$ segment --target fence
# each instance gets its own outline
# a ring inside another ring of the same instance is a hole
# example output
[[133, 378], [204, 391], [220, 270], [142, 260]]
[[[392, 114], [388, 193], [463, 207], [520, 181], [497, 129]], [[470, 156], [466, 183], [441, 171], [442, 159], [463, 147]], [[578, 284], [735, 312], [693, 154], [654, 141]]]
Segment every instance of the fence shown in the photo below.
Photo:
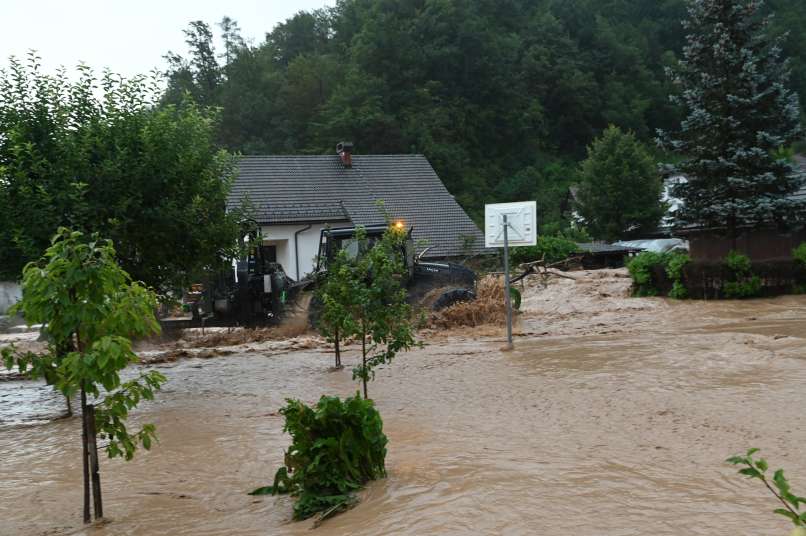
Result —
[[[758, 261], [752, 263], [751, 275], [759, 278], [761, 283], [760, 296], [773, 296], [785, 294], [806, 292], [806, 267], [794, 260], [781, 260], [777, 261]], [[717, 299], [725, 297], [725, 284], [736, 280], [736, 275], [722, 262], [690, 262], [682, 270], [682, 282], [688, 292], [688, 297], [696, 299]], [[667, 295], [672, 288], [673, 282], [669, 277], [664, 266], [654, 266], [652, 272], [653, 286], [663, 295]]]

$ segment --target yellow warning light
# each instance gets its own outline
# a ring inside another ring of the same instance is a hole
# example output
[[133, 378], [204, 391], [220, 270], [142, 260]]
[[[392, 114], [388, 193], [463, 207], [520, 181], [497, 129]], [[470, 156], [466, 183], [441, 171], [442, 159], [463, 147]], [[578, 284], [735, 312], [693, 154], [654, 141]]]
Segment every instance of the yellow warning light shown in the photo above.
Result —
[[394, 227], [398, 229], [403, 229], [404, 227], [404, 223], [401, 221], [397, 221], [396, 223], [395, 221]]

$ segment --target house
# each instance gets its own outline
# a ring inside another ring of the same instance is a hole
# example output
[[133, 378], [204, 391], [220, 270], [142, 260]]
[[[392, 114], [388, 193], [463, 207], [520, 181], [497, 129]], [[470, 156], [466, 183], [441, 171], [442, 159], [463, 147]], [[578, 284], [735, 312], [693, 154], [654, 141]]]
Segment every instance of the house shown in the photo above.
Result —
[[[675, 233], [689, 240], [691, 258], [700, 261], [721, 261], [731, 250], [735, 249], [756, 261], [766, 261], [791, 259], [793, 249], [806, 240], [806, 227], [781, 230], [770, 226], [747, 229], [742, 229], [734, 244], [733, 240], [725, 234], [725, 230], [705, 228], [680, 229]], [[806, 157], [798, 155], [794, 157], [795, 165], [802, 173], [806, 173]], [[806, 201], [806, 185], [798, 191], [792, 194], [792, 198]]]
[[454, 258], [480, 254], [485, 251], [483, 234], [449, 193], [424, 155], [352, 155], [352, 144], [342, 142], [334, 155], [310, 155], [244, 156], [239, 159], [238, 172], [227, 202], [229, 210], [248, 202], [262, 231], [264, 252], [269, 259], [280, 263], [289, 277], [297, 280], [314, 270], [319, 247], [321, 231], [327, 227], [366, 226], [386, 223], [387, 215], [411, 228], [418, 252], [428, 259]]

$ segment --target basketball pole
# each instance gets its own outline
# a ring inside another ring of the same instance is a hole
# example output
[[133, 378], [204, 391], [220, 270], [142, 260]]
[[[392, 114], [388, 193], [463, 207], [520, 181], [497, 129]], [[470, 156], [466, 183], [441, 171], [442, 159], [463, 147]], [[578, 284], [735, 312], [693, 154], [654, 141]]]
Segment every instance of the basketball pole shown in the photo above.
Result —
[[508, 229], [509, 225], [507, 215], [503, 213], [504, 252], [504, 269], [505, 291], [506, 320], [507, 322], [507, 345], [506, 349], [510, 350], [514, 348], [512, 336], [512, 311], [511, 306], [510, 283], [509, 257], [508, 236]]

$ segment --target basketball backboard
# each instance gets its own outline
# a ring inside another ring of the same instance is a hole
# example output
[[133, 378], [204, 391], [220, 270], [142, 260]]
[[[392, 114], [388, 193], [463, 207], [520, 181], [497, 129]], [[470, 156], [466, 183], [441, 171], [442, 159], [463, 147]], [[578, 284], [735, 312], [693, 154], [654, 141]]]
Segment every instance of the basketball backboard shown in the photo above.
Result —
[[536, 201], [531, 201], [497, 204], [489, 204], [485, 206], [485, 247], [504, 247], [504, 215], [508, 224], [508, 242], [510, 246], [524, 246], [537, 245], [537, 236]]

